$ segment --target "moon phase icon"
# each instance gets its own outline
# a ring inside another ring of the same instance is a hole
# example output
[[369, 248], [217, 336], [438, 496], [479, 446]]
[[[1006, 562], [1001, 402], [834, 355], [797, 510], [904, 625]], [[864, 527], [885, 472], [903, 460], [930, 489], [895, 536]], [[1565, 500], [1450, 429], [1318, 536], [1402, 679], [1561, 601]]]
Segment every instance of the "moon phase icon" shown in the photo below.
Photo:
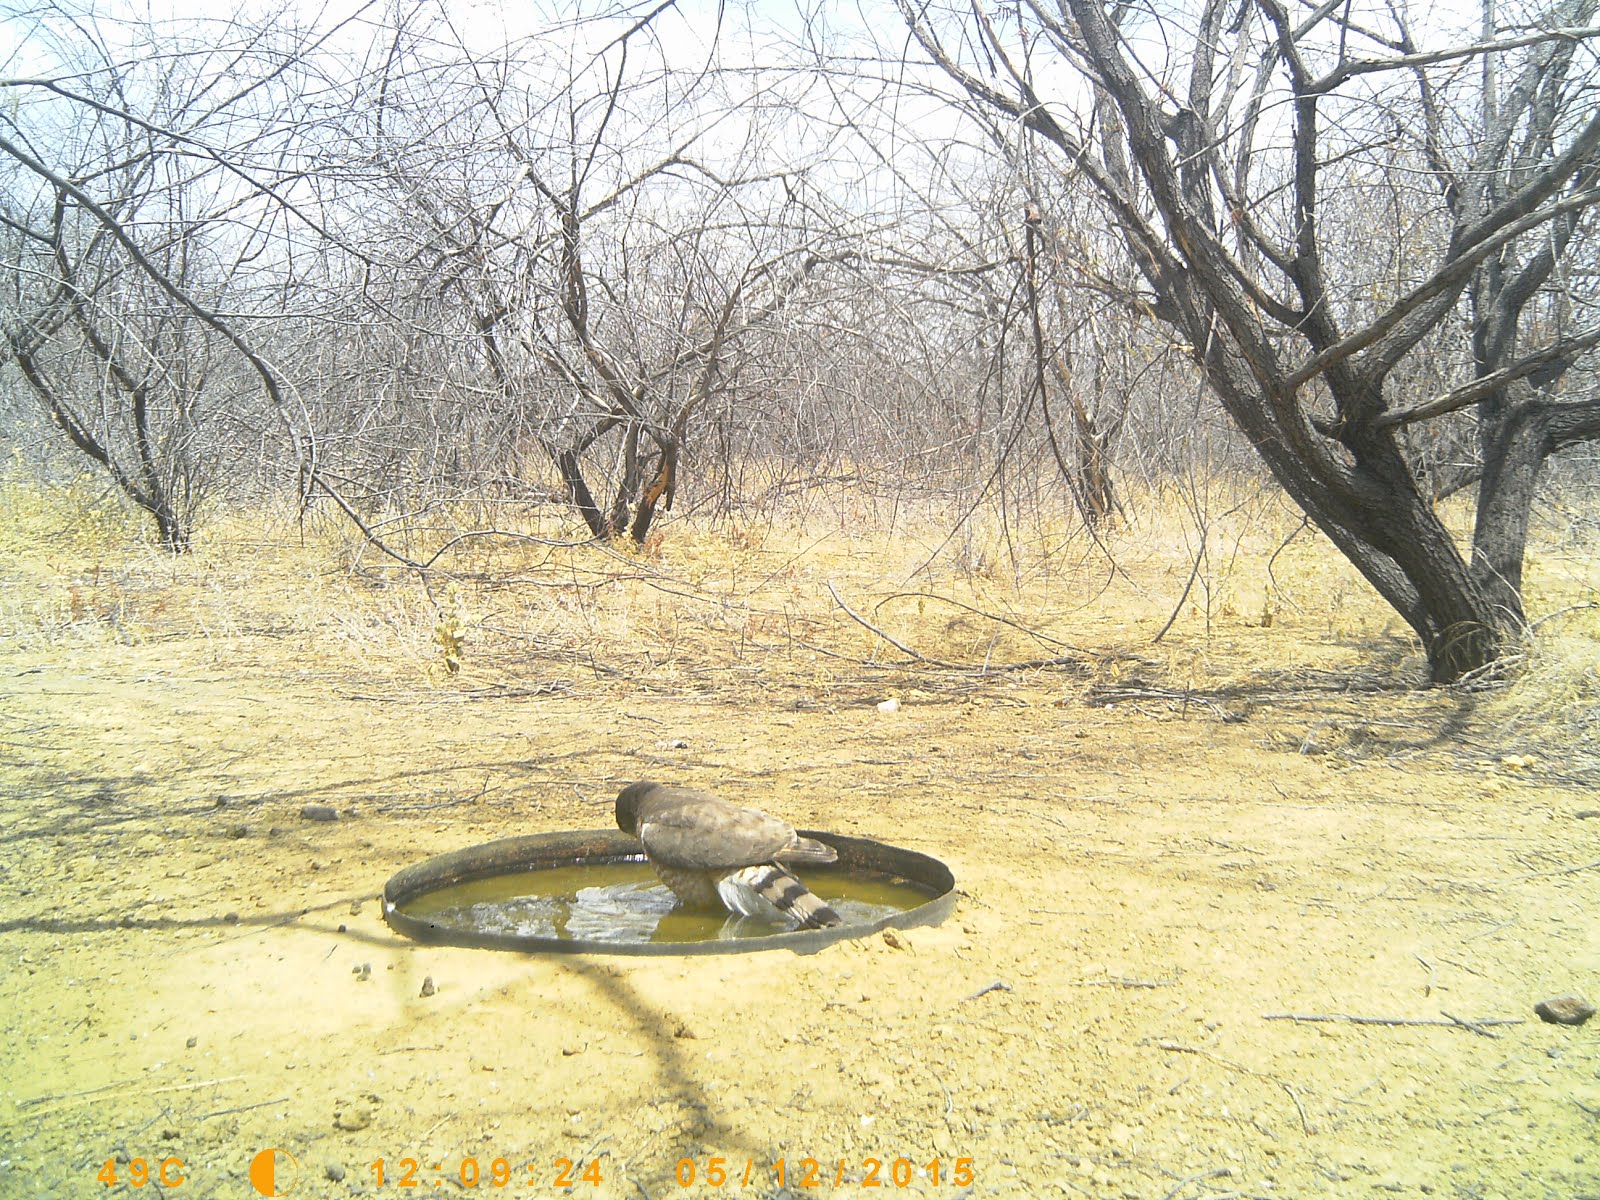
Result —
[[286, 1197], [298, 1183], [298, 1162], [291, 1153], [281, 1149], [269, 1148], [261, 1151], [251, 1160], [249, 1176], [253, 1188], [260, 1195], [266, 1197]]

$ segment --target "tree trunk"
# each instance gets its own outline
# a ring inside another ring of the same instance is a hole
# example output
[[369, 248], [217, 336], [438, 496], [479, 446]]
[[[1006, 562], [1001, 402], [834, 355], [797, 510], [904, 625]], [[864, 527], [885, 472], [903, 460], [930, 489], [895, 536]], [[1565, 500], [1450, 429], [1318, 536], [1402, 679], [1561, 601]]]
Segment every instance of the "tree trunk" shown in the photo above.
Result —
[[1512, 408], [1508, 413], [1497, 404], [1486, 403], [1479, 412], [1483, 467], [1477, 495], [1477, 511], [1473, 537], [1472, 572], [1506, 622], [1519, 627], [1525, 620], [1521, 596], [1524, 553], [1539, 473], [1549, 452], [1548, 437], [1533, 408]]
[[[1501, 643], [1500, 623], [1490, 597], [1474, 578], [1455, 541], [1428, 500], [1417, 488], [1390, 431], [1368, 431], [1362, 436], [1346, 434], [1357, 446], [1354, 466], [1344, 479], [1331, 478], [1316, 469], [1316, 456], [1299, 455], [1277, 436], [1251, 436], [1269, 470], [1290, 496], [1410, 626], [1421, 641], [1432, 682], [1449, 683], [1494, 661]], [[1257, 402], [1224, 392], [1224, 405], [1246, 431], [1262, 425]]]

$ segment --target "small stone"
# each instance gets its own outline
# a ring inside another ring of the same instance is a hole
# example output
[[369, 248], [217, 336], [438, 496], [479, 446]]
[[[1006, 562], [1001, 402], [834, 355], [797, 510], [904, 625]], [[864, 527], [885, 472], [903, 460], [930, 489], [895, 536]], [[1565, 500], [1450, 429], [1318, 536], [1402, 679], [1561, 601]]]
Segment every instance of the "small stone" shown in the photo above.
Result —
[[419, 995], [422, 997], [430, 997], [436, 994], [436, 987], [431, 975], [425, 977], [421, 985]]
[[334, 1119], [335, 1128], [345, 1131], [355, 1132], [365, 1129], [371, 1125], [373, 1117], [371, 1110], [365, 1106], [357, 1105], [337, 1112]]
[[358, 898], [351, 901], [349, 907], [349, 911], [351, 915], [359, 915], [362, 909], [363, 900]]
[[675, 1025], [673, 1032], [673, 1036], [678, 1039], [695, 1039], [696, 1035], [690, 1028], [687, 1023], [680, 1020]]
[[334, 807], [324, 804], [307, 804], [301, 810], [302, 819], [325, 822], [337, 821], [340, 815]]
[[240, 824], [230, 828], [228, 835], [234, 839], [242, 839], [249, 836], [249, 826]]
[[895, 950], [903, 950], [907, 949], [907, 945], [905, 941], [900, 938], [891, 930], [885, 929], [882, 933], [882, 939], [886, 945]]
[[185, 1041], [186, 1048], [191, 1049], [196, 1048], [198, 1044], [198, 1036], [191, 1036]]
[[239, 913], [230, 911], [223, 916], [222, 920], [228, 924], [237, 924], [240, 919]]
[[348, 926], [344, 923], [340, 923], [337, 927], [336, 932], [343, 934], [348, 932]]
[[325, 1164], [324, 1173], [327, 1179], [336, 1182], [340, 1182], [345, 1178], [346, 1170], [342, 1164], [336, 1162]]
[[1533, 1007], [1536, 1013], [1544, 1022], [1576, 1026], [1583, 1024], [1595, 1014], [1597, 1007], [1582, 996], [1574, 994], [1542, 1000]]
[[876, 707], [878, 712], [885, 714], [892, 714], [898, 712], [901, 706], [899, 700], [894, 698], [889, 698], [879, 703]]

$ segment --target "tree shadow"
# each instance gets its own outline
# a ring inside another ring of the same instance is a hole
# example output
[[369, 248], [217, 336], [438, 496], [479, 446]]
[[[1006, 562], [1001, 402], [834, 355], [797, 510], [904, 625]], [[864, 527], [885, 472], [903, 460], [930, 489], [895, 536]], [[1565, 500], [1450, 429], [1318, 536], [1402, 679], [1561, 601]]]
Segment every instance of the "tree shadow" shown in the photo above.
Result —
[[[52, 917], [38, 916], [0, 920], [0, 933], [91, 934], [214, 928], [234, 929], [240, 937], [291, 925], [314, 913], [331, 911], [363, 897], [350, 896], [288, 912], [280, 911], [243, 916], [230, 913], [219, 916], [193, 917], [142, 917], [131, 915], [92, 917]], [[349, 930], [327, 929], [308, 924], [307, 929], [376, 943], [387, 940]]]
[[[704, 1171], [708, 1160], [694, 1153], [700, 1146], [715, 1147], [719, 1153], [730, 1152], [729, 1158], [743, 1156], [763, 1167], [772, 1157], [772, 1149], [720, 1115], [711, 1090], [698, 1078], [691, 1055], [684, 1045], [695, 1041], [676, 1016], [649, 1003], [614, 966], [603, 961], [574, 956], [564, 964], [583, 979], [620, 1014], [630, 1021], [654, 1058], [662, 1085], [660, 1097], [674, 1100], [691, 1115], [676, 1135], [685, 1142], [685, 1155], [693, 1158], [697, 1169]], [[651, 1172], [648, 1182], [664, 1182], [680, 1193], [683, 1189], [673, 1173], [673, 1163]], [[730, 1181], [737, 1181], [738, 1171], [730, 1164]], [[640, 1182], [629, 1176], [636, 1189], [643, 1191]]]

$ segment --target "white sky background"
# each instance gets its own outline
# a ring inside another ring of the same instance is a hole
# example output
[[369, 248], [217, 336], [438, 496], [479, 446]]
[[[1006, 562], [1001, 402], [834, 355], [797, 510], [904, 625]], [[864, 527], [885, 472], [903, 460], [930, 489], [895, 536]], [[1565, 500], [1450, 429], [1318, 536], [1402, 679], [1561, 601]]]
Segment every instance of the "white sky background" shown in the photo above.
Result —
[[[963, 207], [960, 192], [986, 189], [998, 174], [993, 148], [933, 93], [953, 86], [936, 73], [897, 65], [902, 52], [922, 57], [889, 0], [681, 0], [628, 43], [628, 74], [634, 80], [675, 72], [670, 84], [664, 77], [653, 108], [649, 90], [630, 97], [631, 107], [606, 130], [620, 173], [698, 132], [692, 153], [715, 169], [734, 172], [804, 163], [845, 212], [896, 214], [908, 185], [936, 204]], [[289, 4], [246, 2], [237, 10], [250, 21], [272, 14], [285, 23], [326, 30], [342, 25], [321, 51], [328, 76], [353, 78], [385, 51], [385, 30], [399, 14], [434, 18], [434, 35], [447, 42], [457, 37], [490, 64], [506, 44], [522, 42], [530, 52], [518, 56], [527, 90], [553, 95], [574, 75], [592, 70], [575, 89], [597, 113], [608, 73], [620, 60], [615, 38], [657, 6], [653, 2], [612, 5], [610, 18], [573, 18], [571, 0], [295, 0]], [[79, 12], [94, 19], [108, 41], [117, 38], [117, 21], [126, 20], [189, 33], [231, 26], [229, 0], [60, 0], [44, 7], [25, 0], [0, 1], [0, 77], [53, 74], [59, 69], [42, 41], [28, 36], [40, 12]], [[1473, 40], [1482, 21], [1478, 0], [1418, 0], [1413, 9], [1415, 31], [1426, 46]], [[1084, 111], [1087, 97], [1082, 80], [1040, 48], [1039, 90], [1064, 113]], [[826, 81], [805, 72], [808, 50], [838, 57]], [[1158, 43], [1138, 42], [1151, 76], [1161, 76], [1169, 66]], [[668, 105], [670, 94], [697, 79], [697, 105]], [[0, 100], [14, 109], [34, 101], [26, 89], [10, 89]], [[739, 104], [753, 95], [767, 102], [766, 112]], [[1358, 0], [1358, 7], [1382, 14], [1380, 0]], [[1499, 0], [1508, 20], [1519, 5]], [[700, 79], [706, 68], [728, 74]], [[962, 51], [969, 66], [982, 61]], [[1180, 2], [1163, 12], [1193, 7]]]

